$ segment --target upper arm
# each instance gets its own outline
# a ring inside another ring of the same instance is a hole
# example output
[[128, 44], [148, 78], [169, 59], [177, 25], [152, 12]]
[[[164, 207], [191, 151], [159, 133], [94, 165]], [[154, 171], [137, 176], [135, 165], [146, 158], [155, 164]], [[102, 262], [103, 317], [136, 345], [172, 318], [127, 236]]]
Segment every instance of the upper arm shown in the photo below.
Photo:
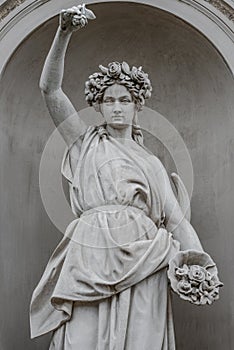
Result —
[[77, 166], [80, 155], [84, 135], [83, 135], [77, 139], [71, 146], [66, 149], [62, 162], [61, 169], [62, 175], [67, 179], [69, 183], [72, 183]]
[[158, 173], [160, 179], [160, 183], [163, 184], [163, 197], [165, 217], [165, 223], [166, 229], [170, 232], [172, 232], [174, 237], [180, 242], [182, 250], [189, 249], [195, 249], [201, 251], [203, 250], [199, 239], [194, 229], [188, 220], [187, 221], [176, 198], [172, 189], [170, 181], [167, 172], [159, 160], [161, 169]]
[[85, 132], [87, 128], [86, 124], [82, 121], [73, 105], [61, 88], [50, 92], [44, 92], [42, 89], [42, 94], [45, 100], [47, 107], [52, 118], [55, 124], [61, 134], [68, 145], [70, 145], [77, 137]]
[[168, 230], [172, 232], [174, 227], [179, 225], [180, 222], [184, 219], [184, 215], [172, 189], [171, 183], [166, 170], [165, 168], [159, 159], [157, 159], [157, 165], [158, 169], [157, 174], [157, 180], [160, 186], [161, 198], [161, 200], [163, 204], [163, 208], [165, 215], [165, 223]]
[[172, 188], [168, 175], [164, 167], [163, 166], [162, 175], [164, 180], [165, 192], [165, 197], [164, 208], [166, 225], [169, 230], [169, 231], [173, 232], [177, 226], [179, 226], [185, 218], [185, 216], [181, 209], [181, 208], [173, 191]]

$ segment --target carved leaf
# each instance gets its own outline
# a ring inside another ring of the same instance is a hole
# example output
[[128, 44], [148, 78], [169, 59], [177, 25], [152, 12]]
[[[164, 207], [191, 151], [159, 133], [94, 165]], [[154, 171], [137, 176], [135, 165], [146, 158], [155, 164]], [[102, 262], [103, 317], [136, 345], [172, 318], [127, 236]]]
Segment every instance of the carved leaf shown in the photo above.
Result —
[[99, 65], [99, 67], [102, 73], [107, 74], [108, 72], [108, 68], [105, 67], [101, 65]]
[[88, 19], [92, 20], [96, 18], [95, 14], [90, 10], [86, 8], [85, 9], [85, 15], [87, 18]]
[[122, 62], [122, 69], [124, 73], [129, 74], [130, 74], [130, 69], [129, 65], [125, 62]]

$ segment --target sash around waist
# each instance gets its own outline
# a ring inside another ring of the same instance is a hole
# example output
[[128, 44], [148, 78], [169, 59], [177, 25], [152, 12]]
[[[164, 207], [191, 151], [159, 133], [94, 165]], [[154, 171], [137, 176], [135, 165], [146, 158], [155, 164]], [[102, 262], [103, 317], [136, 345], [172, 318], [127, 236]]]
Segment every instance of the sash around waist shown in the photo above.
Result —
[[82, 213], [80, 216], [80, 218], [84, 216], [90, 215], [95, 213], [95, 214], [99, 212], [103, 213], [114, 214], [119, 213], [124, 210], [129, 209], [134, 211], [139, 214], [140, 212], [141, 214], [143, 213], [147, 216], [148, 216], [146, 212], [142, 209], [139, 208], [135, 206], [130, 205], [126, 205], [116, 204], [117, 205], [111, 204], [110, 205], [106, 204], [108, 205], [103, 205], [88, 209], [88, 210], [82, 212]]
[[72, 221], [68, 226], [65, 233], [65, 237], [69, 238], [74, 242], [85, 247], [102, 248], [114, 248], [122, 246], [138, 240], [147, 239], [145, 240], [153, 239], [157, 233], [158, 228], [154, 221], [141, 209], [130, 205], [102, 205], [83, 212], [80, 217]]

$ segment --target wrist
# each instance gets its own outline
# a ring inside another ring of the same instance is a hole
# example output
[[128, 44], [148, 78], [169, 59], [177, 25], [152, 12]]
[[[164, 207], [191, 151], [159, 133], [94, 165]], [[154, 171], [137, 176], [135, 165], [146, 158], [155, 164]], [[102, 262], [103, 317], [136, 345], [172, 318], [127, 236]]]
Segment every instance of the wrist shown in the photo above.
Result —
[[61, 26], [59, 26], [57, 32], [58, 36], [64, 39], [68, 39], [67, 38], [69, 39], [71, 37], [72, 33], [70, 30], [66, 29], [62, 29]]

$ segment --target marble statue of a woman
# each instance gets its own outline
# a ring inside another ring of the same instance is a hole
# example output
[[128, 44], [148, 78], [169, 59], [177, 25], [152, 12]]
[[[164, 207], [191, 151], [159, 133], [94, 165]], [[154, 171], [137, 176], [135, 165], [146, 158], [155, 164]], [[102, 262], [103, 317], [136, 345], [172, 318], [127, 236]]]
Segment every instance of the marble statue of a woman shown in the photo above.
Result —
[[[51, 115], [68, 145], [62, 164], [62, 173], [69, 183], [71, 207], [77, 218], [69, 225], [62, 240], [53, 254], [38, 285], [33, 294], [31, 305], [31, 336], [35, 337], [53, 331], [49, 350], [173, 350], [175, 346], [167, 271], [169, 262], [181, 251], [193, 249], [199, 254], [203, 255], [203, 250], [196, 233], [184, 216], [172, 190], [168, 176], [160, 160], [149, 152], [144, 145], [141, 130], [137, 123], [137, 113], [151, 94], [151, 82], [141, 68], [131, 67], [126, 63], [111, 62], [107, 67], [100, 66], [100, 71], [91, 75], [86, 83], [85, 93], [87, 102], [103, 115], [104, 123], [100, 126], [86, 127], [79, 117], [72, 104], [61, 88], [66, 48], [73, 31], [83, 27], [87, 24], [87, 20], [96, 16], [83, 5], [60, 12], [60, 25], [45, 63], [40, 82], [40, 87]], [[180, 287], [186, 296], [188, 280], [180, 279]], [[176, 271], [180, 278], [186, 274], [185, 265]], [[76, 115], [76, 131], [73, 124], [69, 122], [69, 117]]]

